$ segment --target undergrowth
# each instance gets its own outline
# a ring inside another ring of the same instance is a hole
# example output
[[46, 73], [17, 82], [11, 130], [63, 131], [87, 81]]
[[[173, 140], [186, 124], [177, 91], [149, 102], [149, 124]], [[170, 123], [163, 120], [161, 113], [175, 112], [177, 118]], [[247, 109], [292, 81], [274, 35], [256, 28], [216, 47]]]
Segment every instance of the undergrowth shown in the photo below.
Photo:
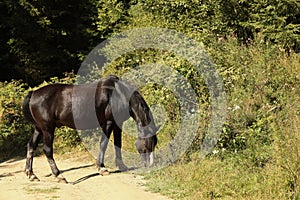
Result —
[[219, 45], [219, 51], [212, 50], [211, 52], [221, 69], [226, 87], [228, 108], [227, 119], [217, 146], [211, 153], [204, 158], [197, 152], [189, 156], [188, 162], [183, 159], [172, 165], [158, 171], [154, 171], [146, 176], [148, 180], [148, 186], [154, 191], [162, 193], [177, 199], [300, 199], [300, 178], [299, 174], [300, 164], [300, 138], [299, 134], [300, 126], [300, 75], [300, 55], [295, 53], [288, 55], [281, 51], [275, 46], [269, 47], [261, 43], [254, 43], [247, 47], [238, 45], [233, 39]]
[[[299, 133], [300, 127], [300, 54], [291, 52], [287, 54], [275, 45], [269, 46], [258, 40], [253, 41], [246, 46], [240, 45], [236, 38], [228, 38], [210, 45], [208, 51], [215, 63], [223, 79], [227, 98], [227, 117], [217, 144], [211, 153], [204, 157], [200, 156], [201, 144], [210, 116], [208, 95], [206, 86], [197, 81], [197, 76], [193, 76], [192, 82], [202, 106], [203, 116], [199, 129], [195, 130], [197, 137], [183, 157], [167, 167], [147, 174], [148, 186], [151, 190], [162, 193], [176, 199], [296, 199], [300, 199], [300, 138]], [[0, 82], [0, 162], [17, 154], [25, 155], [27, 142], [31, 136], [34, 127], [25, 122], [21, 110], [21, 104], [28, 91], [37, 88], [29, 88], [20, 81]], [[170, 91], [152, 85], [140, 89], [149, 104], [161, 103], [163, 108], [157, 108], [159, 112], [166, 112], [162, 120], [166, 122], [160, 130], [158, 148], [163, 147], [173, 136], [174, 130], [178, 124], [178, 107]], [[64, 127], [56, 130], [56, 138], [54, 143], [56, 152], [65, 152], [84, 149], [78, 134], [73, 130]], [[136, 151], [134, 146], [135, 134], [124, 134], [123, 146], [125, 150]], [[176, 64], [179, 71], [186, 66], [183, 60], [173, 59], [174, 55], [165, 54], [168, 58], [166, 63]], [[144, 55], [149, 62], [156, 61], [152, 57], [159, 52], [143, 51], [133, 55], [125, 55], [131, 57]], [[69, 74], [63, 79], [54, 78], [50, 81], [39, 86], [55, 82], [73, 83], [75, 75]], [[121, 58], [115, 63], [110, 72], [125, 71], [127, 66]], [[128, 126], [126, 130], [130, 132], [134, 132], [132, 128]], [[163, 62], [163, 58], [159, 55], [159, 60]], [[133, 65], [142, 63], [130, 63]]]

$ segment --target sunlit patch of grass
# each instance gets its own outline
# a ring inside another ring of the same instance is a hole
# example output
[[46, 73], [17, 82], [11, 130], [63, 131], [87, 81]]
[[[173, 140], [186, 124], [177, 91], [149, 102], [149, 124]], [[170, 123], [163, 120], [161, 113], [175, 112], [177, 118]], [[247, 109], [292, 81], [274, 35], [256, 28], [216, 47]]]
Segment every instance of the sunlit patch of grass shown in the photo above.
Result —
[[145, 177], [148, 180], [147, 185], [152, 191], [161, 193], [170, 196], [175, 199], [189, 199], [193, 200], [204, 199], [212, 199], [216, 198], [221, 199], [283, 199], [285, 196], [284, 190], [285, 186], [282, 178], [281, 169], [270, 163], [263, 168], [249, 169], [246, 167], [238, 164], [238, 159], [230, 159], [221, 161], [218, 159], [201, 159], [186, 163], [181, 163], [167, 167], [161, 170], [153, 172]]
[[60, 191], [60, 188], [56, 186], [50, 187], [44, 187], [42, 188], [37, 186], [31, 185], [30, 186], [24, 187], [24, 189], [27, 193], [34, 194], [41, 194], [39, 193], [47, 194], [56, 193], [59, 189]]

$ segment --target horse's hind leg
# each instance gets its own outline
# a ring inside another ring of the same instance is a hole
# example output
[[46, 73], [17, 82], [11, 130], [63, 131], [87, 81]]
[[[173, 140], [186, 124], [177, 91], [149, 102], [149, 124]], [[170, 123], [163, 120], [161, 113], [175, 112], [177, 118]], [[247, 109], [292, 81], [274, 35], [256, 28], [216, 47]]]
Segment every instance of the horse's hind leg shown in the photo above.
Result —
[[31, 181], [39, 180], [33, 172], [33, 156], [34, 152], [36, 149], [41, 137], [42, 133], [40, 129], [36, 127], [35, 128], [34, 132], [30, 140], [27, 145], [27, 154], [25, 170], [26, 175], [28, 176]]
[[97, 161], [97, 166], [101, 175], [108, 175], [109, 173], [105, 167], [104, 162], [104, 157], [107, 147], [112, 130], [113, 127], [111, 122], [109, 122], [106, 124], [107, 125], [102, 127], [103, 132], [101, 137], [100, 144], [100, 149]]
[[61, 175], [59, 169], [58, 169], [54, 159], [53, 156], [53, 150], [54, 132], [54, 128], [53, 131], [43, 131], [43, 139], [44, 141], [43, 150], [46, 156], [51, 169], [52, 173], [56, 178], [57, 176], [58, 182], [63, 182], [67, 183], [66, 179]]

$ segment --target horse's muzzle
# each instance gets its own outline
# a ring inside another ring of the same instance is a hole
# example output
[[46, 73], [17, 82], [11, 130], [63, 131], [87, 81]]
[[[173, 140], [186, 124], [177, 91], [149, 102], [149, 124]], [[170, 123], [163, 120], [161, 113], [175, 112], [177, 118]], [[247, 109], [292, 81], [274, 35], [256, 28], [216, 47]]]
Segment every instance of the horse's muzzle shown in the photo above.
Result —
[[151, 153], [142, 153], [141, 155], [141, 159], [144, 167], [149, 167], [153, 166], [154, 162], [154, 152], [149, 152]]

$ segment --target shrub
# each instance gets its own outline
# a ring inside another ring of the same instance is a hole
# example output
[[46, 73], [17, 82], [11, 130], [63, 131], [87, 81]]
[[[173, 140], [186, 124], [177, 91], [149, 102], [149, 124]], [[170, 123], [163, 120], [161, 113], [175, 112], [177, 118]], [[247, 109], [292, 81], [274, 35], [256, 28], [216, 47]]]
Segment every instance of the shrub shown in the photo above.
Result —
[[32, 132], [32, 127], [26, 123], [23, 116], [21, 107], [23, 99], [27, 92], [25, 88], [27, 86], [18, 81], [13, 81], [8, 83], [9, 82], [0, 83], [0, 136], [0, 160], [6, 159], [12, 155], [19, 154], [24, 154], [26, 149], [26, 143], [29, 139]]
[[152, 172], [146, 177], [150, 179], [148, 185], [152, 190], [166, 194], [178, 199], [211, 199], [215, 198], [226, 199], [298, 199], [300, 184], [299, 172], [300, 166], [299, 125], [300, 75], [299, 61], [300, 55], [295, 53], [288, 55], [283, 52], [276, 46], [269, 46], [254, 40], [250, 46], [239, 46], [237, 38], [230, 38], [227, 40], [215, 43], [209, 51], [222, 75], [226, 89], [227, 101], [227, 117], [222, 134], [214, 151], [205, 158], [199, 157], [199, 153], [192, 151], [188, 160], [184, 160], [161, 170]]

